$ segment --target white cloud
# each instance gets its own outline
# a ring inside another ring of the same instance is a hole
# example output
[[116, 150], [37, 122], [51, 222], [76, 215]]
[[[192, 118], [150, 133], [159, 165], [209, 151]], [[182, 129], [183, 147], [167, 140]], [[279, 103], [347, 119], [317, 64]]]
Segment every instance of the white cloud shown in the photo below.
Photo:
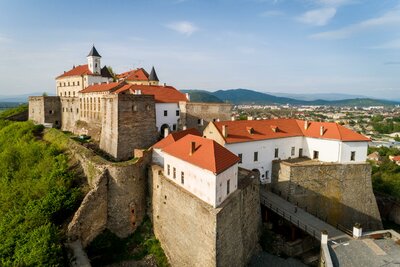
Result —
[[345, 5], [350, 4], [356, 2], [353, 0], [315, 0], [316, 4], [322, 5], [325, 6], [332, 6], [336, 7]]
[[181, 21], [179, 22], [174, 22], [166, 25], [166, 27], [179, 33], [184, 35], [189, 36], [193, 34], [194, 32], [198, 31], [198, 29], [193, 23], [186, 21]]
[[358, 32], [367, 30], [373, 28], [383, 26], [390, 26], [388, 25], [400, 26], [400, 8], [398, 7], [393, 10], [386, 13], [381, 16], [363, 21], [343, 28], [337, 30], [331, 31], [321, 32], [310, 36], [311, 38], [316, 39], [334, 40], [347, 38], [354, 34]]
[[375, 46], [371, 47], [373, 49], [400, 49], [400, 39], [396, 39], [391, 41]]
[[335, 16], [336, 12], [336, 8], [330, 7], [326, 8], [324, 8], [311, 10], [305, 13], [298, 18], [298, 20], [304, 23], [319, 26], [323, 26], [325, 25]]
[[0, 34], [0, 44], [3, 43], [8, 43], [12, 42], [12, 39], [9, 38], [5, 36]]

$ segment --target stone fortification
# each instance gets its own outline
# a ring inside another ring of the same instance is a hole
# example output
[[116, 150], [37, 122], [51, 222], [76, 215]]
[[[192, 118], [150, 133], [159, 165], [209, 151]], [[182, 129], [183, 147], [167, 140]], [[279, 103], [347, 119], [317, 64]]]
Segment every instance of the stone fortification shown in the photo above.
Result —
[[261, 219], [259, 201], [259, 186], [256, 179], [247, 178], [239, 183], [239, 189], [226, 199], [216, 210], [210, 205], [202, 201], [187, 191], [167, 179], [163, 176], [161, 167], [153, 165], [149, 173], [152, 208], [152, 217], [155, 235], [159, 239], [166, 254], [172, 266], [245, 266], [258, 244]]
[[125, 160], [132, 157], [134, 148], [148, 148], [155, 143], [157, 136], [155, 110], [154, 96], [147, 95], [118, 94], [120, 95], [108, 95], [103, 98], [103, 109], [104, 113], [103, 117], [100, 144], [100, 148], [118, 160]]
[[231, 120], [232, 110], [233, 106], [231, 104], [219, 103], [206, 103], [184, 102], [180, 102], [179, 105], [181, 111], [180, 120], [180, 127], [186, 126], [188, 128], [196, 128], [202, 132], [209, 122], [218, 120], [222, 121]]
[[135, 150], [135, 158], [129, 161], [117, 163], [110, 162], [100, 157], [90, 150], [71, 140], [62, 133], [56, 130], [52, 129], [50, 134], [45, 134], [45, 140], [52, 142], [63, 143], [63, 146], [67, 148], [71, 158], [79, 164], [87, 180], [90, 190], [85, 197], [68, 228], [68, 236], [71, 241], [79, 239], [85, 247], [100, 233], [106, 228], [121, 238], [125, 237], [134, 232], [136, 228], [140, 225], [145, 215], [146, 209], [146, 197], [147, 167], [151, 161], [151, 153], [147, 151]]
[[350, 230], [355, 223], [361, 223], [364, 230], [373, 230], [382, 229], [382, 225], [380, 216], [375, 197], [372, 190], [371, 175], [371, 167], [368, 163], [348, 164], [322, 163], [318, 161], [314, 161], [303, 159], [296, 159], [284, 161], [274, 161], [272, 171], [272, 182], [271, 186], [273, 190], [284, 198], [322, 219], [335, 226], [339, 224]]
[[29, 99], [29, 118], [36, 123], [39, 124], [51, 123], [55, 127], [61, 127], [61, 105], [60, 98], [55, 96], [30, 96]]

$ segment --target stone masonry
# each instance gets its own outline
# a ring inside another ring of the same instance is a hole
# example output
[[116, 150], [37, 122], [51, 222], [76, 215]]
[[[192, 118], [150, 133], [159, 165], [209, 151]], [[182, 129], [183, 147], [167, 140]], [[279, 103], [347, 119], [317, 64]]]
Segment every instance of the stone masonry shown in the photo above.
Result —
[[214, 208], [172, 182], [163, 176], [161, 167], [153, 165], [149, 174], [152, 208], [152, 216], [154, 231], [162, 246], [172, 266], [245, 266], [258, 245], [261, 220], [259, 200], [259, 185], [255, 179], [247, 178], [240, 182], [238, 190], [226, 199], [219, 208]]
[[313, 214], [334, 226], [341, 225], [350, 230], [355, 223], [360, 223], [365, 230], [375, 230], [382, 229], [382, 224], [377, 204], [372, 190], [371, 175], [371, 167], [368, 163], [348, 164], [322, 163], [318, 161], [306, 159], [295, 159], [283, 161], [274, 161], [272, 171], [272, 182], [271, 186], [275, 193]]
[[29, 118], [35, 122], [35, 123], [40, 124], [51, 123], [55, 127], [61, 127], [61, 105], [59, 97], [49, 96], [30, 96], [29, 99]]

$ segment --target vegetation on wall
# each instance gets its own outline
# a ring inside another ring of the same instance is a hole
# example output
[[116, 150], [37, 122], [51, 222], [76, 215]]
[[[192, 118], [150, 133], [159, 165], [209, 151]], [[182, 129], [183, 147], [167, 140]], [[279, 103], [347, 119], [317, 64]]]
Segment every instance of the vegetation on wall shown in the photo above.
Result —
[[67, 258], [63, 243], [62, 225], [75, 211], [82, 196], [74, 177], [68, 169], [67, 158], [58, 147], [41, 140], [43, 126], [37, 126], [30, 122], [11, 122], [0, 119], [0, 250], [0, 266], [62, 266], [67, 265]]

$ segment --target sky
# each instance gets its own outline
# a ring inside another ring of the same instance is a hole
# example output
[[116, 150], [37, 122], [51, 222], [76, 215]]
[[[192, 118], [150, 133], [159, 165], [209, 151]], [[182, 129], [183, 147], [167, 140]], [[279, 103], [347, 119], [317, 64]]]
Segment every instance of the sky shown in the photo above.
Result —
[[400, 99], [400, 0], [193, 0], [127, 0], [43, 1], [0, 0], [0, 95], [13, 95], [34, 92], [55, 92], [55, 77], [70, 69], [73, 65], [86, 64], [86, 57], [94, 43], [102, 58], [102, 63], [113, 68], [117, 73], [140, 67], [150, 70], [153, 65], [161, 81], [180, 89], [199, 89], [213, 91], [222, 89], [247, 88], [263, 92], [302, 93], [339, 93], [363, 95], [380, 98]]

